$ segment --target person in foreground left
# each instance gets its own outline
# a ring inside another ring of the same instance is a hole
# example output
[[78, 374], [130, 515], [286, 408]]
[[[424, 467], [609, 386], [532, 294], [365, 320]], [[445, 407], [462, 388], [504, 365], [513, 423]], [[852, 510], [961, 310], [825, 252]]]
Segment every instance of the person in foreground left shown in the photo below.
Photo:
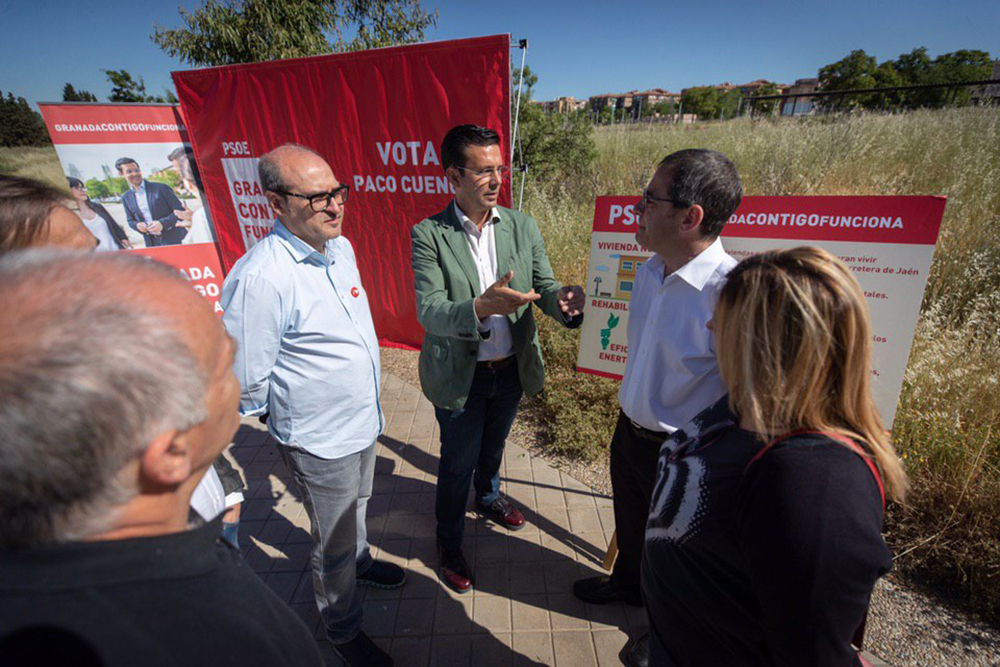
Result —
[[[219, 521], [194, 529], [188, 529], [189, 500], [196, 486], [237, 429], [239, 386], [232, 369], [234, 345], [206, 300], [166, 265], [122, 253], [93, 254], [41, 249], [0, 256], [0, 366], [0, 494], [0, 665], [96, 664], [104, 667], [139, 665], [323, 665], [310, 629], [248, 567], [237, 551], [219, 538]], [[133, 344], [137, 331], [143, 332], [144, 345]]]
[[51, 246], [93, 251], [99, 242], [77, 215], [64, 204], [65, 194], [48, 184], [31, 179], [16, 176], [0, 175], [0, 253], [40, 246]]

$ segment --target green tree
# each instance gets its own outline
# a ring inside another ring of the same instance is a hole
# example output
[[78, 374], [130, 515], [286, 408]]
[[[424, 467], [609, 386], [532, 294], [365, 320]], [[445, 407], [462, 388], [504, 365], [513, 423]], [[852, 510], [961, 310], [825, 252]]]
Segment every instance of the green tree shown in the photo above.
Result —
[[14, 97], [12, 93], [8, 93], [5, 98], [0, 90], [0, 146], [10, 147], [25, 146], [40, 146], [52, 144], [47, 129], [40, 114], [32, 109], [23, 97]]
[[718, 117], [720, 106], [720, 91], [712, 85], [685, 89], [682, 93], [681, 105], [685, 114], [696, 114], [702, 119], [709, 119]]
[[176, 188], [180, 186], [181, 180], [179, 173], [171, 169], [162, 171], [155, 175], [150, 176], [148, 180], [164, 184], [169, 186], [172, 188]]
[[111, 192], [106, 183], [95, 178], [86, 180], [85, 185], [88, 195], [92, 199], [98, 199], [110, 196]]
[[[941, 84], [965, 82], [989, 79], [992, 73], [992, 61], [988, 52], [977, 50], [960, 50], [955, 52], [943, 54], [934, 59], [928, 75], [928, 82]], [[935, 95], [931, 106], [940, 107], [950, 104], [961, 106], [968, 104], [971, 94], [970, 87], [956, 87], [952, 89], [934, 89]]]
[[123, 177], [119, 176], [113, 176], [108, 178], [104, 181], [108, 188], [110, 194], [114, 196], [119, 196], [125, 193], [129, 187], [127, 180]]
[[[867, 55], [864, 50], [855, 50], [841, 60], [823, 67], [819, 72], [819, 88], [825, 92], [873, 88], [876, 82], [875, 77], [877, 62], [875, 58]], [[858, 108], [870, 103], [871, 94], [862, 93], [819, 98], [819, 104], [828, 110], [848, 110]]]
[[425, 28], [436, 25], [438, 13], [425, 11], [417, 0], [206, 0], [198, 10], [190, 12], [180, 6], [179, 11], [186, 28], [168, 29], [156, 25], [151, 39], [167, 53], [192, 66], [213, 66], [318, 55], [334, 52], [368, 49], [423, 40]]
[[[525, 65], [523, 74], [522, 103], [531, 100], [533, 95], [533, 87], [537, 84], [538, 78], [531, 70], [529, 66]], [[511, 72], [512, 100], [515, 95], [518, 89], [521, 77], [520, 66], [512, 63]]]
[[670, 100], [666, 100], [657, 103], [651, 107], [650, 112], [655, 115], [662, 116], [672, 116], [677, 112], [675, 103]]
[[546, 181], [558, 175], [577, 175], [587, 170], [596, 156], [596, 148], [591, 136], [591, 125], [585, 113], [563, 114], [546, 114], [537, 104], [522, 104], [519, 116], [520, 149], [515, 152], [517, 165], [528, 165], [530, 178]]
[[141, 75], [136, 82], [128, 71], [124, 70], [103, 70], [112, 86], [112, 91], [108, 101], [114, 102], [137, 103], [177, 103], [177, 99], [172, 90], [165, 89], [165, 95], [159, 96], [154, 96], [147, 94], [145, 83]]
[[71, 83], [66, 83], [63, 90], [63, 101], [71, 102], [75, 101], [86, 102], [98, 102], [97, 97], [88, 91], [84, 90], [77, 91]]
[[735, 117], [739, 112], [739, 108], [742, 95], [738, 89], [734, 88], [724, 92], [719, 91], [718, 100], [718, 105], [719, 109], [713, 117], [721, 119], [727, 119]]
[[[761, 115], [772, 115], [778, 104], [779, 100], [760, 100], [752, 103], [751, 109], [754, 114]], [[754, 91], [752, 97], [756, 97], [772, 95], [776, 95], [780, 92], [777, 85], [771, 81], [762, 85]], [[749, 101], [745, 104], [751, 104]]]

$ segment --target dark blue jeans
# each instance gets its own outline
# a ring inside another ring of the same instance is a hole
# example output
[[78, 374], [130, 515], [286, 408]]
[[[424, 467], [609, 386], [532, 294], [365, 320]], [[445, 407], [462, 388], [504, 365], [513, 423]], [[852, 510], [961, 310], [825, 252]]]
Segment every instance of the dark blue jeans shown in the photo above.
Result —
[[441, 546], [448, 549], [461, 547], [464, 531], [464, 517], [470, 486], [474, 481], [477, 502], [489, 505], [497, 498], [499, 491], [499, 473], [505, 441], [514, 420], [522, 393], [516, 362], [496, 371], [477, 365], [471, 389], [464, 408], [455, 411], [435, 408], [441, 436], [441, 452], [438, 475], [436, 502], [437, 536]]

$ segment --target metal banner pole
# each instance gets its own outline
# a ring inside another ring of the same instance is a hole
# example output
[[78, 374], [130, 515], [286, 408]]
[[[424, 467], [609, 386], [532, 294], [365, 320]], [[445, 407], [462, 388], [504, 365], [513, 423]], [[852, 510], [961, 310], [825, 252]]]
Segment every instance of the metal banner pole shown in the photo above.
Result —
[[[521, 101], [526, 54], [528, 45], [528, 39], [521, 39], [517, 45], [522, 51], [515, 108], [514, 125], [514, 130], [511, 137], [510, 150], [510, 164], [512, 169], [510, 173], [513, 174], [514, 156], [515, 141], [520, 148], [519, 121], [519, 112]], [[517, 209], [520, 210], [523, 200], [524, 187], [527, 173], [527, 165], [521, 164], [521, 176], [520, 191]], [[520, 152], [523, 163], [523, 148]]]

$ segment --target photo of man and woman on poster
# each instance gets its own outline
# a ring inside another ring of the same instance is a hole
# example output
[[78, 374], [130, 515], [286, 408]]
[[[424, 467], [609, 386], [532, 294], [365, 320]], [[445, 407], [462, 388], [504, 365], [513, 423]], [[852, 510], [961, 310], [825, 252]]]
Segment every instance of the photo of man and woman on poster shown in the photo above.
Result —
[[130, 143], [118, 145], [96, 144], [66, 145], [58, 147], [61, 160], [67, 171], [67, 182], [72, 198], [69, 203], [98, 241], [97, 251], [149, 248], [164, 246], [213, 243], [215, 239], [192, 150], [188, 144], [153, 143], [145, 144]]

